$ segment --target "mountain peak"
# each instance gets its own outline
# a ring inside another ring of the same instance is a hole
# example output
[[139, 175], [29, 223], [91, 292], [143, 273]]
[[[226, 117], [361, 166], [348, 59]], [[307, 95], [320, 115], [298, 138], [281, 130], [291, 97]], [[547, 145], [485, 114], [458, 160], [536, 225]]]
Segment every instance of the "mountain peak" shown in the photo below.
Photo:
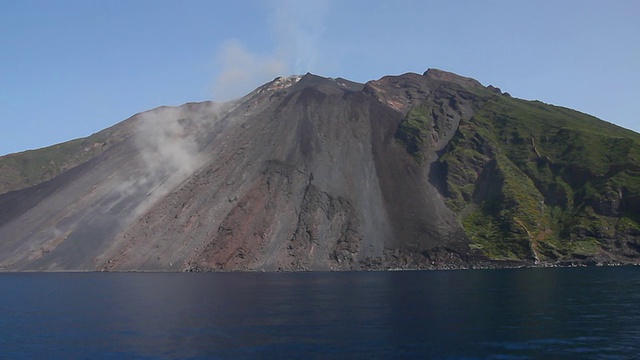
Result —
[[294, 84], [295, 84], [300, 81], [302, 77], [295, 75], [291, 75], [293, 76], [281, 77], [276, 77], [268, 86], [268, 90], [277, 90], [289, 87]]
[[450, 82], [456, 83], [465, 87], [484, 87], [481, 83], [476, 80], [471, 78], [458, 75], [454, 73], [445, 71], [438, 69], [430, 68], [422, 75], [431, 79]]

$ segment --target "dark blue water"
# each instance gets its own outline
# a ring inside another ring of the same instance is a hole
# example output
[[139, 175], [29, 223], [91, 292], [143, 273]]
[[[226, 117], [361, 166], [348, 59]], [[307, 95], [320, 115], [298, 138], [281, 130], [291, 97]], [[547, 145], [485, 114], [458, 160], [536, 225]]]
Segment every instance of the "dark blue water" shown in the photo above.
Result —
[[520, 359], [631, 359], [640, 357], [640, 267], [592, 268], [350, 273], [219, 273], [197, 274], [147, 273], [47, 273], [0, 274], [0, 358], [47, 358], [79, 359], [92, 358], [334, 358]]

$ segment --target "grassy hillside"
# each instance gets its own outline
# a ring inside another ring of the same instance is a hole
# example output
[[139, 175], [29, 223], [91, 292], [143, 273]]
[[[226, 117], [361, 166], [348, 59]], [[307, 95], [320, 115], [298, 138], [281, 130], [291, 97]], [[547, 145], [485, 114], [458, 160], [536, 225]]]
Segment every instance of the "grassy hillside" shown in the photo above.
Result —
[[433, 125], [434, 121], [429, 106], [425, 105], [413, 108], [409, 110], [404, 119], [400, 124], [396, 132], [395, 137], [398, 142], [418, 163], [422, 163], [423, 159], [423, 153], [428, 144], [428, 134], [434, 130]]
[[534, 101], [525, 101], [487, 92], [477, 92], [476, 104], [478, 108], [470, 120], [462, 122], [455, 136], [438, 160], [445, 177], [446, 187], [443, 191], [451, 208], [457, 212], [474, 247], [494, 259], [545, 260], [585, 259], [603, 251], [619, 254], [635, 253], [639, 249], [640, 225], [640, 135], [588, 115], [571, 110]]

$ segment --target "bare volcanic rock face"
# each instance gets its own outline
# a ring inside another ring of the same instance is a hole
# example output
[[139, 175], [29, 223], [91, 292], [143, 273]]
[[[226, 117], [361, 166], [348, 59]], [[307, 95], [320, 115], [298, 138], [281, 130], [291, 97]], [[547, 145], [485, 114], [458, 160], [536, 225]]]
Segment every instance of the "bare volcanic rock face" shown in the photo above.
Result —
[[[478, 81], [431, 69], [423, 75], [390, 76], [364, 84], [310, 75], [277, 78], [238, 100], [226, 103], [191, 103], [175, 108], [164, 107], [141, 113], [111, 128], [87, 159], [72, 154], [57, 161], [75, 166], [45, 181], [24, 187], [17, 180], [5, 181], [16, 189], [0, 195], [0, 270], [210, 271], [349, 270], [404, 268], [459, 268], [490, 265], [490, 259], [516, 263], [540, 261], [529, 253], [521, 257], [496, 256], [477, 234], [469, 229], [465, 219], [484, 204], [473, 200], [503, 194], [488, 185], [472, 190], [490, 175], [482, 169], [494, 169], [501, 180], [499, 161], [487, 166], [498, 150], [482, 138], [472, 141], [465, 134], [480, 110], [504, 95], [482, 86]], [[454, 162], [446, 157], [463, 147], [469, 149]], [[625, 239], [637, 242], [632, 218]], [[530, 251], [544, 257], [541, 246], [533, 240]], [[633, 201], [633, 195], [618, 199], [615, 206]], [[467, 162], [467, 174], [452, 166]], [[634, 245], [625, 245], [625, 251], [634, 257]], [[454, 185], [473, 194], [455, 193]], [[485, 154], [477, 157], [471, 150]]]
[[393, 138], [404, 114], [386, 106], [362, 91], [363, 85], [322, 78], [309, 74], [301, 78], [278, 79], [240, 100], [239, 105], [226, 116], [230, 124], [215, 140], [207, 144], [201, 153], [208, 161], [175, 191], [158, 202], [124, 231], [114, 247], [101, 258], [103, 268], [111, 270], [137, 269], [156, 270], [171, 268], [191, 271], [210, 270], [313, 270], [381, 268], [391, 266], [433, 266], [436, 262], [422, 255], [412, 256], [447, 244], [461, 252], [456, 258], [468, 256], [467, 241], [453, 213], [444, 204], [443, 200], [427, 180], [428, 172], [411, 158]]

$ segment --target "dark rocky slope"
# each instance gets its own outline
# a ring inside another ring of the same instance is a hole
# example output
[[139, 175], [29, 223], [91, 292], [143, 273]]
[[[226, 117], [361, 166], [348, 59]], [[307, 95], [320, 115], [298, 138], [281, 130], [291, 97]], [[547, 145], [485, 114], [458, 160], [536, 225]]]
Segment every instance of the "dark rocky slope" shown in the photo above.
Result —
[[[418, 268], [440, 268], [638, 261], [640, 230], [640, 135], [568, 109], [515, 99], [475, 80], [433, 69], [423, 75], [411, 74], [387, 77], [364, 84], [315, 76], [278, 78], [236, 101], [222, 104], [195, 103], [176, 108], [159, 108], [139, 115], [91, 137], [55, 147], [0, 158], [0, 181], [5, 187], [0, 198], [0, 270], [300, 270]], [[48, 166], [32, 167], [34, 157]]]

